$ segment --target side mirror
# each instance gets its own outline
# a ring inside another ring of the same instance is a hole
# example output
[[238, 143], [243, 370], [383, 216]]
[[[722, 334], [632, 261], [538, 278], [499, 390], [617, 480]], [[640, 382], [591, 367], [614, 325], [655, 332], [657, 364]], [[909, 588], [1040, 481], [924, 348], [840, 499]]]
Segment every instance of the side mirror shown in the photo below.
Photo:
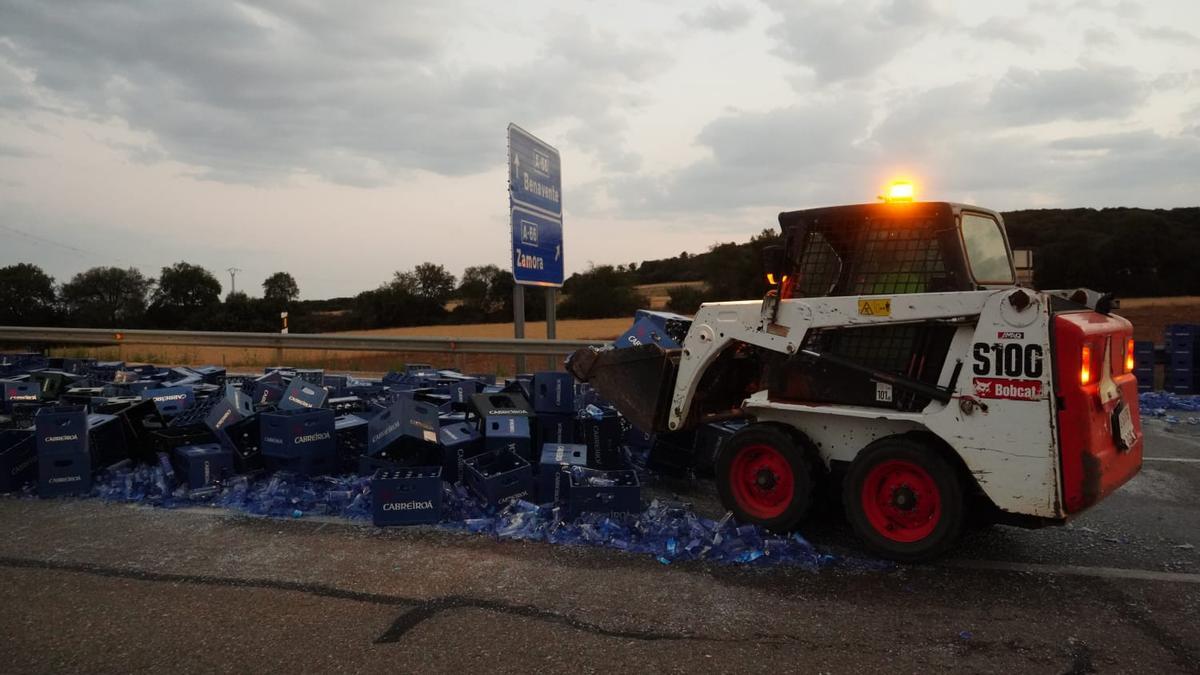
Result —
[[781, 285], [785, 271], [785, 263], [784, 248], [779, 245], [770, 245], [763, 248], [761, 253], [762, 257], [763, 272], [769, 286], [774, 287]]

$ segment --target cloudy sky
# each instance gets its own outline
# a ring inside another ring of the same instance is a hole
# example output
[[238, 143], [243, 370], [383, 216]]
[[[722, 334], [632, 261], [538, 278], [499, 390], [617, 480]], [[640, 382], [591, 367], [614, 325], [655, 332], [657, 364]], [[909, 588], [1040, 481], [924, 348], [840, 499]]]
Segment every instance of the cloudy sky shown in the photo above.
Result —
[[545, 2], [62, 2], [0, 0], [0, 264], [33, 261], [61, 280], [94, 265], [136, 266], [148, 273], [182, 259], [219, 271], [239, 267], [238, 286], [255, 290], [271, 271], [290, 270], [308, 299], [356, 293], [424, 260], [440, 262], [456, 274], [471, 264], [508, 264], [505, 128], [514, 121], [560, 148], [564, 171], [565, 255], [568, 270], [699, 251], [718, 240], [741, 240], [771, 224], [779, 210], [871, 200], [892, 176], [913, 176], [923, 198], [974, 202], [995, 208], [1110, 206], [1172, 207], [1200, 205], [1200, 4], [1194, 0], [977, 2], [895, 1]]

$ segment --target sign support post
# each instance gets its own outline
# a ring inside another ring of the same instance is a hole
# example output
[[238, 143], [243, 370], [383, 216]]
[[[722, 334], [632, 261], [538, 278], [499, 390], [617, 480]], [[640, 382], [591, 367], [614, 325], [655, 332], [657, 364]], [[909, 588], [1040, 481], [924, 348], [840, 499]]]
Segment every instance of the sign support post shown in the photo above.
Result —
[[[557, 338], [556, 331], [556, 309], [558, 290], [552, 287], [545, 290], [546, 306], [546, 338], [552, 340]], [[552, 356], [550, 359], [550, 370], [558, 370], [562, 365], [557, 358]]]
[[[525, 312], [524, 301], [525, 297], [524, 288], [521, 284], [514, 284], [513, 297], [514, 325], [514, 338], [521, 339], [525, 338]], [[525, 372], [526, 366], [526, 358], [524, 354], [518, 354], [515, 358], [516, 375]]]
[[[512, 271], [515, 284], [513, 300], [514, 320], [514, 338], [525, 338], [524, 285], [534, 285], [546, 288], [546, 322], [548, 339], [556, 339], [556, 310], [557, 290], [564, 282], [561, 159], [556, 149], [514, 124], [508, 125], [508, 151]], [[518, 374], [525, 370], [525, 356], [520, 354], [516, 359]], [[552, 369], [560, 367], [552, 358]]]

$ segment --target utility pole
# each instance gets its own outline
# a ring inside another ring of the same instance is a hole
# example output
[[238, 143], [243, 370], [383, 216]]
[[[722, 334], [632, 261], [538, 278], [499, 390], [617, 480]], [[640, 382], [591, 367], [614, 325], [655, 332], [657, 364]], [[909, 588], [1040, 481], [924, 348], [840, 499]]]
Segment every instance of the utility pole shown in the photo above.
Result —
[[244, 271], [239, 268], [232, 267], [225, 270], [230, 274], [231, 280], [231, 287], [230, 294], [236, 293], [236, 274], [239, 272]]

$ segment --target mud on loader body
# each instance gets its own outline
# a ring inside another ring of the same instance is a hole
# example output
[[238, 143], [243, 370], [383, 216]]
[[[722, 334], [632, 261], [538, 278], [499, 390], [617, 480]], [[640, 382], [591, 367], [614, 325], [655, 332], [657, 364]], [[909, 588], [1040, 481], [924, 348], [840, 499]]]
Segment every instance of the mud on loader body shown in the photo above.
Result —
[[1041, 292], [1017, 287], [1007, 237], [999, 214], [975, 207], [936, 201], [832, 207], [779, 214], [785, 246], [768, 257], [768, 270], [775, 283], [763, 300], [703, 304], [679, 349], [667, 350], [653, 344], [625, 349], [578, 351], [567, 364], [641, 430], [663, 433], [686, 432], [708, 422], [739, 417], [751, 421], [724, 444], [714, 463], [721, 500], [739, 519], [779, 530], [792, 529], [807, 516], [822, 483], [839, 480], [846, 517], [868, 548], [900, 561], [926, 559], [947, 550], [968, 522], [997, 521], [1032, 527], [1063, 522], [1106, 496], [1137, 473], [1141, 466], [1142, 436], [1132, 364], [1132, 324], [1110, 312], [1112, 300], [1091, 291]]

